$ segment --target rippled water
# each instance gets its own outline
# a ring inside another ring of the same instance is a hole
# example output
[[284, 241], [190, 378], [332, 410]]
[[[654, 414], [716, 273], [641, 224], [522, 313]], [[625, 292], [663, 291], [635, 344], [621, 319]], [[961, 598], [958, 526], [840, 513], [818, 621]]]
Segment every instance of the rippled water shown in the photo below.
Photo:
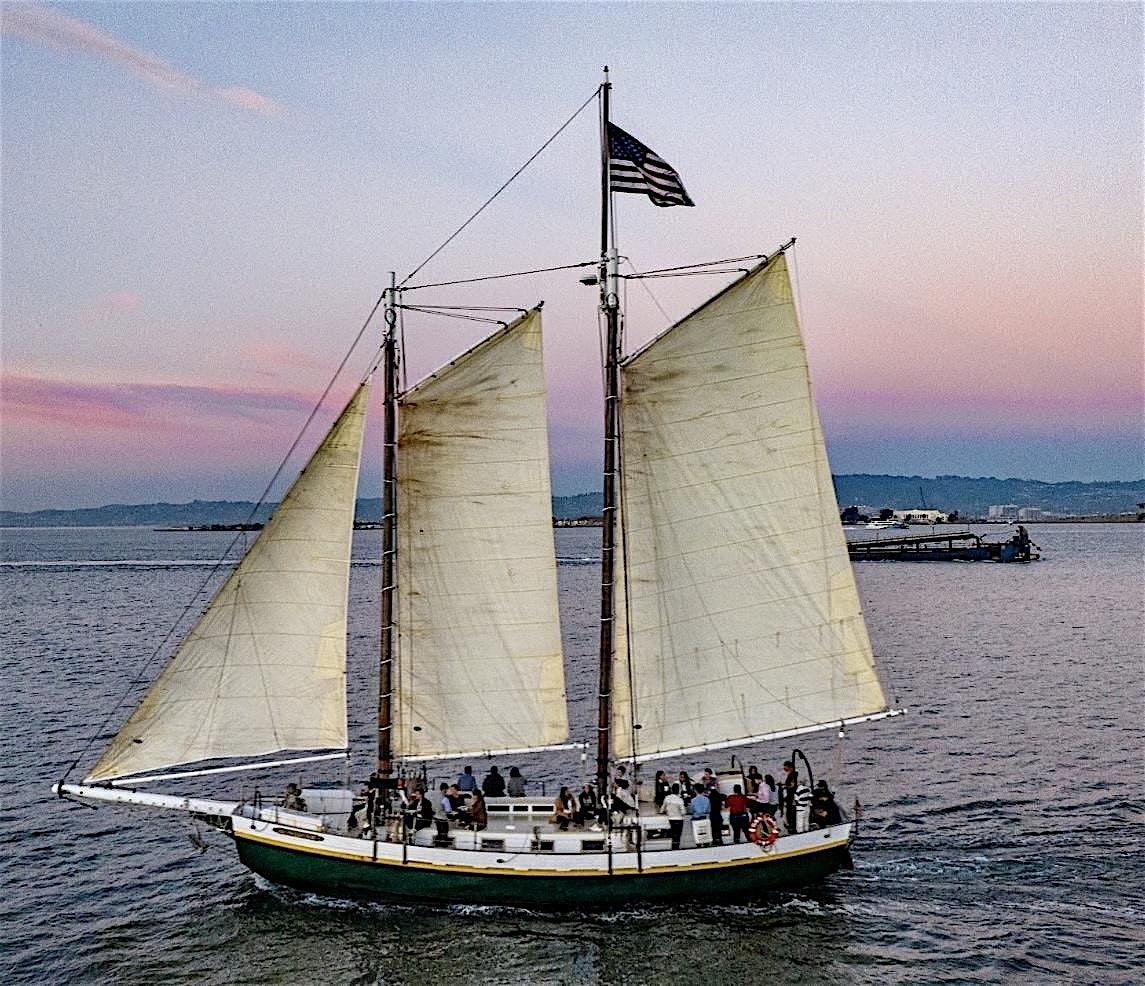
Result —
[[[117, 729], [122, 715], [110, 716], [144, 663], [174, 623], [194, 618], [188, 600], [218, 582], [214, 561], [234, 536], [106, 529], [6, 530], [0, 540], [3, 795], [0, 822], [4, 846], [0, 972], [6, 982], [479, 983], [679, 982], [886, 983], [1006, 982], [1139, 983], [1145, 959], [1145, 646], [1143, 632], [1145, 525], [1034, 526], [1045, 560], [1032, 565], [864, 563], [855, 568], [885, 682], [910, 715], [854, 729], [842, 744], [831, 732], [802, 739], [814, 768], [866, 808], [854, 869], [806, 892], [716, 906], [642, 907], [606, 915], [560, 916], [475, 907], [435, 911], [323, 900], [273, 888], [243, 870], [225, 839], [209, 833], [202, 853], [186, 819], [109, 807], [91, 811], [45, 794], [92, 735]], [[598, 531], [557, 531], [572, 720], [582, 739], [592, 733]], [[352, 597], [361, 615], [352, 627], [351, 668], [360, 682], [351, 698], [351, 735], [369, 751], [376, 647], [376, 532], [358, 532]], [[520, 760], [529, 777], [549, 784], [577, 777], [578, 763]], [[778, 745], [746, 751], [744, 761], [774, 769], [790, 749]], [[234, 780], [216, 783], [219, 794], [237, 793]], [[89, 765], [102, 746], [98, 740], [80, 764]], [[365, 752], [354, 776], [369, 769]]]

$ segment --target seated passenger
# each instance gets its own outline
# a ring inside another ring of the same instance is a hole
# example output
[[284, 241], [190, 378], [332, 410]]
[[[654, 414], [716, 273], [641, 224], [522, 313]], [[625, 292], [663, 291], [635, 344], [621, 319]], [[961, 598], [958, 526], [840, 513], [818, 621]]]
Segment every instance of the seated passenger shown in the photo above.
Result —
[[592, 831], [600, 831], [602, 822], [606, 820], [606, 816], [602, 816], [601, 809], [595, 788], [592, 784], [584, 783], [580, 792], [578, 810], [573, 822], [581, 826], [591, 822]]
[[301, 790], [297, 784], [291, 783], [287, 785], [281, 807], [291, 810], [302, 812], [306, 812], [306, 804], [301, 795]]
[[825, 780], [820, 780], [816, 784], [811, 803], [811, 822], [813, 828], [824, 828], [841, 822], [841, 812]]
[[481, 831], [487, 828], [488, 818], [484, 795], [480, 790], [474, 790], [468, 813], [468, 820], [469, 828], [475, 831]]
[[460, 792], [468, 794], [476, 790], [478, 785], [471, 765], [466, 765], [462, 773], [458, 778], [456, 785]]
[[575, 807], [575, 800], [567, 786], [562, 786], [553, 804], [553, 813], [550, 819], [550, 823], [559, 825], [561, 832], [567, 831], [573, 818]]
[[491, 765], [489, 772], [482, 782], [482, 790], [486, 797], [504, 797], [506, 788], [504, 777], [500, 774], [497, 765]]
[[513, 797], [525, 797], [526, 782], [517, 765], [510, 768], [507, 790], [508, 796]]

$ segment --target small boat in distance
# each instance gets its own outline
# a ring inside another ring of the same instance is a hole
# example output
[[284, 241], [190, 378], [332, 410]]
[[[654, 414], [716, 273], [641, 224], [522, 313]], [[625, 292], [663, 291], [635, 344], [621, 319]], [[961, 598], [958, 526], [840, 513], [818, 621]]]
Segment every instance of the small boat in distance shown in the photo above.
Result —
[[[879, 681], [840, 522], [787, 267], [792, 240], [770, 254], [736, 259], [734, 281], [635, 353], [623, 351], [619, 257], [609, 220], [613, 193], [646, 194], [656, 205], [692, 205], [673, 168], [610, 121], [608, 71], [598, 92], [602, 141], [601, 307], [606, 327], [601, 605], [594, 776], [601, 813], [557, 819], [552, 800], [490, 794], [485, 824], [458, 822], [427, 782], [431, 763], [585, 748], [570, 741], [552, 525], [540, 306], [528, 310], [440, 369], [407, 389], [399, 385], [400, 318], [416, 285], [391, 285], [383, 296], [386, 327], [377, 362], [384, 392], [382, 580], [376, 771], [365, 806], [350, 787], [294, 790], [285, 804], [154, 793], [143, 787], [239, 770], [262, 770], [349, 756], [345, 674], [350, 545], [369, 379], [362, 382], [252, 545], [83, 782], [59, 781], [57, 794], [90, 802], [116, 802], [191, 813], [232, 837], [242, 863], [276, 883], [326, 894], [396, 901], [596, 908], [655, 901], [744, 899], [774, 888], [803, 886], [848, 865], [856, 823], [835, 811], [810, 824], [811, 768], [796, 750], [789, 755], [801, 772], [786, 825], [773, 830], [763, 806], [743, 841], [744, 817], [714, 810], [688, 826], [674, 824], [652, 799], [651, 768], [711, 753], [894, 716]], [[707, 784], [726, 795], [751, 783], [740, 767]], [[726, 269], [724, 261], [672, 270]]]

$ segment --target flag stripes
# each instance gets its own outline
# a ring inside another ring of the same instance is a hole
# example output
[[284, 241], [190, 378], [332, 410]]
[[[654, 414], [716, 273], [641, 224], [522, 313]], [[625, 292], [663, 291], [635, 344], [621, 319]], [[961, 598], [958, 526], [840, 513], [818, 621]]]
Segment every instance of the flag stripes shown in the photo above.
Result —
[[695, 205], [687, 193], [677, 172], [663, 159], [649, 148], [615, 125], [608, 123], [610, 189], [615, 192], [646, 194], [654, 204], [662, 207]]

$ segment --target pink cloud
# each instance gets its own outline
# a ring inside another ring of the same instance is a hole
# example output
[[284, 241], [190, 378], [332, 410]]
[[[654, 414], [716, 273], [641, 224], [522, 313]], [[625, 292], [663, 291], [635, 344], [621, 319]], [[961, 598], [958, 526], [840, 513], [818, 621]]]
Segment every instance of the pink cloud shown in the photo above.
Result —
[[328, 364], [309, 353], [297, 348], [278, 343], [262, 342], [254, 342], [243, 346], [242, 352], [244, 356], [261, 366], [270, 366], [278, 368], [302, 369], [325, 368]]
[[49, 422], [81, 429], [95, 428], [161, 430], [167, 427], [184, 427], [190, 416], [258, 421], [276, 412], [307, 413], [313, 406], [313, 399], [297, 393], [224, 387], [153, 383], [103, 384], [42, 378], [7, 373], [0, 382], [0, 402], [4, 407], [4, 416], [8, 424]]
[[58, 10], [33, 4], [5, 4], [1, 23], [5, 36], [41, 43], [106, 59], [125, 66], [147, 81], [164, 90], [188, 95], [205, 94], [245, 109], [265, 114], [278, 113], [281, 108], [271, 100], [249, 89], [238, 87], [213, 88], [187, 74], [168, 65], [157, 57], [132, 47], [88, 24], [68, 16]]
[[104, 294], [94, 299], [89, 306], [89, 310], [104, 313], [116, 313], [128, 311], [135, 309], [139, 306], [140, 298], [138, 294], [131, 292], [124, 291]]

